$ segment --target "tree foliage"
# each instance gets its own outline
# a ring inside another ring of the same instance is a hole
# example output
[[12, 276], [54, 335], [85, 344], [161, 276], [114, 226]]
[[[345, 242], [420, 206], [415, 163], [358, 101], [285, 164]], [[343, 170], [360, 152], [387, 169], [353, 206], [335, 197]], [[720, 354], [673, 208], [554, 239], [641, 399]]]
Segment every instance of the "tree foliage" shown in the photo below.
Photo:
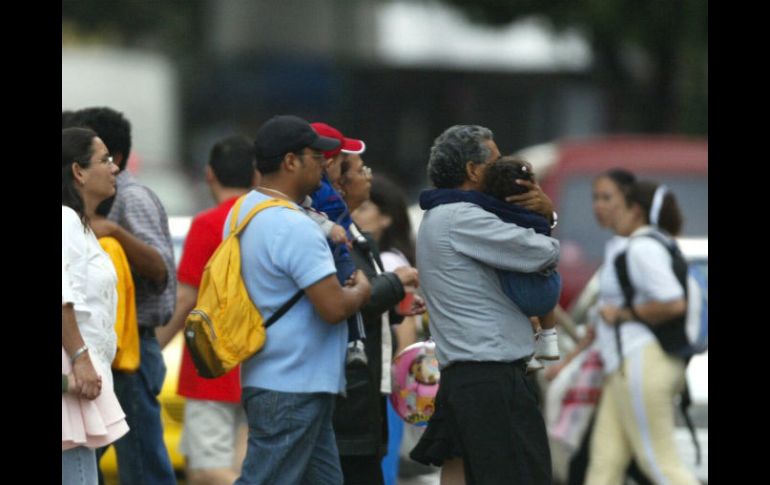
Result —
[[666, 131], [707, 134], [707, 107], [708, 1], [698, 0], [442, 0], [459, 8], [473, 21], [500, 26], [521, 18], [535, 15], [548, 19], [556, 29], [575, 28], [583, 33], [592, 47], [594, 58], [593, 72], [610, 96], [611, 123], [621, 129], [637, 129], [645, 131]]
[[129, 47], [151, 47], [175, 55], [197, 50], [201, 41], [202, 21], [205, 3], [197, 0], [62, 0], [62, 23], [63, 29], [78, 37], [81, 42], [92, 37], [103, 40], [108, 39], [114, 43]]
[[[547, 19], [556, 30], [572, 28], [582, 33], [591, 45], [594, 61], [592, 72], [608, 99], [608, 122], [612, 130], [657, 131], [705, 134], [708, 130], [707, 110], [708, 106], [707, 64], [708, 46], [708, 2], [703, 0], [441, 0], [461, 9], [470, 20], [494, 26], [503, 26], [524, 17], [537, 16]], [[208, 2], [200, 0], [62, 0], [63, 43], [73, 31], [81, 43], [90, 36], [129, 47], [146, 47], [158, 49], [180, 60], [190, 56], [199, 56], [204, 47]]]

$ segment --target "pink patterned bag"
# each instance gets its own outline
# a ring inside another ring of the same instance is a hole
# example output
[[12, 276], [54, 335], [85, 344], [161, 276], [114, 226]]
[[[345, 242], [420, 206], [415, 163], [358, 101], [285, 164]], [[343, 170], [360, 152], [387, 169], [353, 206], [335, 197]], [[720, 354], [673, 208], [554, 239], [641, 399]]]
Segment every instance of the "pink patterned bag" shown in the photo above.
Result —
[[578, 449], [584, 436], [600, 398], [604, 376], [602, 361], [598, 350], [592, 346], [579, 354], [568, 364], [564, 367], [551, 384], [548, 391], [546, 415], [549, 435], [553, 439], [563, 444], [573, 451]]

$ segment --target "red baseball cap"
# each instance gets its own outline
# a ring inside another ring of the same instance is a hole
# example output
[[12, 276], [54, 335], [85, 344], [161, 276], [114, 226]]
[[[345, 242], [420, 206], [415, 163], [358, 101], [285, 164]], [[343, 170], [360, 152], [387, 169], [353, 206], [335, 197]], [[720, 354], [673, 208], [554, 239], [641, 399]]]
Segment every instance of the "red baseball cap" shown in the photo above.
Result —
[[366, 148], [365, 144], [362, 140], [345, 137], [339, 130], [325, 123], [319, 122], [315, 122], [310, 125], [318, 135], [339, 140], [341, 143], [340, 147], [335, 149], [323, 152], [326, 159], [331, 158], [341, 152], [351, 154], [360, 154], [364, 152]]

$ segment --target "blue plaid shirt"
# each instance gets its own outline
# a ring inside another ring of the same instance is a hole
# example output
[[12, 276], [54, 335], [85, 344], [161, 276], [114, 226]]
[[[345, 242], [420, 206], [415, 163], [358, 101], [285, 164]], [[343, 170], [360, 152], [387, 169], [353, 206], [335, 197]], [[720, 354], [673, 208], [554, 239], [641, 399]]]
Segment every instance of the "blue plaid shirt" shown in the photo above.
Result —
[[132, 271], [135, 287], [137, 318], [140, 327], [157, 327], [165, 324], [171, 317], [175, 306], [176, 288], [175, 268], [172, 241], [168, 225], [168, 217], [160, 200], [152, 190], [138, 182], [131, 174], [125, 170], [117, 175], [117, 193], [108, 217], [117, 223], [136, 237], [159, 251], [166, 265], [167, 277], [165, 284], [156, 284]]

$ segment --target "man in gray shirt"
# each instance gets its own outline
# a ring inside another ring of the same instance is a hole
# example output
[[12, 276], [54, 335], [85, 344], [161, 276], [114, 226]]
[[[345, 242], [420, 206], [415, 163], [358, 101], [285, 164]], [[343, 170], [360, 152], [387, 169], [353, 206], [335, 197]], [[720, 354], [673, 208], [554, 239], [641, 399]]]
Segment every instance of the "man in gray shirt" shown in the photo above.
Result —
[[[464, 475], [466, 483], [498, 483], [539, 484], [551, 483], [551, 463], [545, 427], [532, 387], [525, 379], [526, 359], [534, 353], [534, 338], [530, 321], [503, 292], [496, 270], [537, 272], [558, 262], [559, 245], [556, 240], [500, 219], [473, 202], [474, 192], [480, 189], [487, 164], [501, 156], [491, 131], [481, 126], [458, 125], [448, 129], [434, 141], [427, 170], [435, 187], [449, 195], [445, 202], [425, 212], [417, 237], [417, 265], [430, 316], [430, 331], [436, 343], [436, 353], [442, 372], [435, 412], [422, 438], [410, 456], [419, 462], [443, 466], [442, 474], [447, 478]], [[554, 220], [553, 205], [537, 185], [527, 182], [529, 189], [525, 206]]]

